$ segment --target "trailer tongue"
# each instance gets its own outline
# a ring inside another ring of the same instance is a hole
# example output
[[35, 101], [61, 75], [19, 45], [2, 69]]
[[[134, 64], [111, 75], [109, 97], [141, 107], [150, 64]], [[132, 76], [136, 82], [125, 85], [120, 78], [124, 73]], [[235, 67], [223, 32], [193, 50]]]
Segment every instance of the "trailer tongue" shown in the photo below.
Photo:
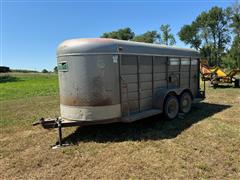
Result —
[[[69, 144], [63, 143], [62, 134], [62, 128], [66, 127], [83, 126], [99, 124], [104, 124], [109, 123], [109, 121], [101, 121], [101, 123], [97, 123], [94, 121], [75, 121], [65, 120], [60, 117], [54, 119], [53, 118], [49, 118], [45, 119], [46, 118], [41, 118], [32, 124], [34, 126], [40, 125], [45, 129], [53, 129], [57, 128], [58, 130], [58, 141], [54, 146], [53, 144], [52, 149], [54, 149], [62, 147], [69, 146]], [[118, 122], [120, 120], [116, 119], [114, 119], [110, 122]]]

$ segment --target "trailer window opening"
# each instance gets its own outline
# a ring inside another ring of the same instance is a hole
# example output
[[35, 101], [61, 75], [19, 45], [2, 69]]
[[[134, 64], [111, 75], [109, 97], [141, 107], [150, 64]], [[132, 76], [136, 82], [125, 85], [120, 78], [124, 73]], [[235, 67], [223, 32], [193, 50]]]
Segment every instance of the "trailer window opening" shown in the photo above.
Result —
[[188, 58], [181, 58], [181, 65], [190, 65], [190, 59]]
[[57, 66], [58, 70], [59, 71], [66, 71], [64, 72], [68, 71], [68, 66], [67, 62], [61, 62], [59, 63], [58, 64], [58, 68]]
[[191, 65], [198, 65], [198, 60], [197, 59], [193, 59], [192, 58]]
[[178, 58], [170, 58], [169, 61], [170, 61], [170, 65], [179, 65], [179, 61], [180, 62]]

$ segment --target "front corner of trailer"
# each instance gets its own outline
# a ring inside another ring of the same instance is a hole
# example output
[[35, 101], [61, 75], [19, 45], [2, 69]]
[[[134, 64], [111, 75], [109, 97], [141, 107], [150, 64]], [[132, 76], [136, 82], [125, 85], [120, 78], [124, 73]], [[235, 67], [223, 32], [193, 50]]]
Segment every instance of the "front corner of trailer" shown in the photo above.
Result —
[[113, 55], [74, 55], [76, 56], [66, 55], [58, 58], [59, 73], [60, 105], [61, 117], [66, 120], [79, 121], [95, 121], [99, 122], [104, 121], [120, 118], [121, 116], [121, 108], [119, 98], [119, 94], [118, 65], [115, 60]]

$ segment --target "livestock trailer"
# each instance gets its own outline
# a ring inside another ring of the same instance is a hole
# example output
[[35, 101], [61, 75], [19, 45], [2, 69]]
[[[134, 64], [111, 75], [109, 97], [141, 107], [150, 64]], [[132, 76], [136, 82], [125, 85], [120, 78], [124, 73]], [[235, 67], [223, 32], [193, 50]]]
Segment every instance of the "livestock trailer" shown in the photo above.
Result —
[[87, 39], [75, 39], [67, 40], [60, 44], [57, 50], [57, 58], [60, 93], [60, 105], [61, 117], [56, 119], [40, 119], [37, 124], [41, 124], [45, 128], [59, 128], [61, 134], [61, 127], [85, 125], [118, 122], [132, 122], [144, 118], [163, 113], [168, 119], [172, 119], [176, 118], [179, 112], [186, 113], [190, 112], [191, 108], [192, 102], [202, 100], [205, 96], [205, 91], [200, 91], [200, 56], [199, 52], [191, 49], [179, 48], [160, 45], [119, 40], [99, 38], [91, 38]]

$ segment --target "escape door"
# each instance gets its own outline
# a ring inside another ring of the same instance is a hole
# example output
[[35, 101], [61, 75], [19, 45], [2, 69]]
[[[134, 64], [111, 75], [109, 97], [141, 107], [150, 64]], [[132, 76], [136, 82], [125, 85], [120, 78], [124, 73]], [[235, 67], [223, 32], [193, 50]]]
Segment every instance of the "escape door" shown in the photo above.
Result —
[[169, 58], [168, 65], [168, 79], [167, 77], [168, 83], [168, 88], [171, 89], [179, 88], [180, 84], [180, 59], [178, 58]]

